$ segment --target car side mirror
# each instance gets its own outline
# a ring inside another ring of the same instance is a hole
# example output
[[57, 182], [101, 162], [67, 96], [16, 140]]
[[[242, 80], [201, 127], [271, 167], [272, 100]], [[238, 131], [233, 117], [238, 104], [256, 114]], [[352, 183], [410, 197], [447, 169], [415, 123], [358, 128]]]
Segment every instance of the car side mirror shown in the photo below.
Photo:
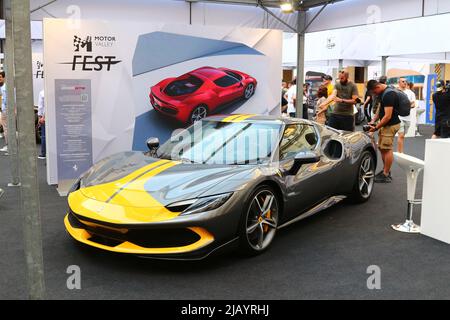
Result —
[[148, 148], [150, 151], [154, 151], [159, 148], [160, 144], [159, 139], [155, 137], [150, 137], [152, 138], [147, 139], [146, 143]]
[[300, 152], [295, 156], [293, 165], [289, 172], [289, 174], [293, 175], [297, 174], [299, 170], [302, 165], [307, 164], [315, 163], [319, 162], [321, 157], [317, 153], [310, 151], [302, 151], [304, 152]]

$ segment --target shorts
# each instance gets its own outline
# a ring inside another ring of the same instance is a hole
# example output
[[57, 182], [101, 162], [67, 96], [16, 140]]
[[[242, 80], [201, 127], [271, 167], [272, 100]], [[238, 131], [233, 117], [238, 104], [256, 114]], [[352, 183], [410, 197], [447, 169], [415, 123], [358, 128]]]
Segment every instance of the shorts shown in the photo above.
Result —
[[406, 120], [401, 120], [399, 132], [398, 130], [398, 133], [401, 133], [406, 134], [409, 130], [411, 122]]
[[400, 123], [395, 125], [382, 127], [379, 132], [379, 136], [378, 145], [379, 149], [384, 150], [392, 150], [394, 142], [395, 136], [396, 135], [400, 128]]

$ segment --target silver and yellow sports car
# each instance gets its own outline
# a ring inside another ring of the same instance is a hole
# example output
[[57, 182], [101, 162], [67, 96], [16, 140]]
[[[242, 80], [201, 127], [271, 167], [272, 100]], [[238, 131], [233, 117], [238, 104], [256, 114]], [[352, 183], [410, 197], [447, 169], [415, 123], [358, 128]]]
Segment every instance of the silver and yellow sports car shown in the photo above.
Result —
[[69, 211], [64, 220], [67, 232], [76, 240], [87, 245], [108, 251], [162, 259], [200, 259], [225, 246], [234, 244], [243, 252], [250, 255], [261, 253], [269, 247], [279, 229], [316, 213], [346, 198], [352, 202], [364, 202], [370, 198], [373, 188], [377, 156], [371, 138], [363, 132], [341, 132], [316, 123], [299, 119], [250, 115], [232, 115], [206, 118], [179, 132], [161, 146], [156, 138], [148, 139], [149, 152], [125, 152], [106, 158], [95, 165], [76, 182], [68, 196]]

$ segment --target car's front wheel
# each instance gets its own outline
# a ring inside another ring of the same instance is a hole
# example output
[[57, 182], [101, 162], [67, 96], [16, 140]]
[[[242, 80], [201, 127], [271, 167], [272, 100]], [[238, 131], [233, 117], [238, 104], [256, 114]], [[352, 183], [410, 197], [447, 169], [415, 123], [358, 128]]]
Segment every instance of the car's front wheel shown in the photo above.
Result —
[[277, 230], [279, 218], [279, 203], [276, 195], [273, 189], [268, 186], [260, 186], [253, 192], [244, 206], [243, 218], [241, 222], [240, 231], [240, 246], [241, 252], [247, 255], [255, 255], [264, 251], [269, 247], [273, 240]]
[[357, 170], [358, 170], [352, 193], [349, 198], [350, 201], [356, 203], [361, 203], [367, 201], [370, 197], [372, 193], [374, 184], [375, 170], [375, 159], [373, 155], [370, 151], [364, 151], [360, 159], [359, 164]]
[[197, 106], [192, 112], [189, 119], [190, 123], [191, 124], [192, 124], [208, 116], [208, 110], [207, 106], [202, 104], [202, 105]]
[[251, 98], [253, 95], [255, 91], [255, 85], [252, 83], [250, 83], [245, 89], [244, 94], [244, 98], [247, 99]]

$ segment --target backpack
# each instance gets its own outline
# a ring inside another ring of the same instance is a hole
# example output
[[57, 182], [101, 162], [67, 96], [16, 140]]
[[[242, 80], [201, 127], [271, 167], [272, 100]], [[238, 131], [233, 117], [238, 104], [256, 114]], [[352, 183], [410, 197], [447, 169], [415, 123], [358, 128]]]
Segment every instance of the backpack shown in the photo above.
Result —
[[411, 109], [411, 103], [407, 95], [398, 89], [390, 87], [388, 87], [384, 92], [382, 95], [382, 99], [383, 99], [385, 94], [388, 92], [392, 91], [396, 93], [397, 97], [397, 105], [395, 106], [394, 107], [397, 112], [399, 116], [405, 117], [410, 115]]

